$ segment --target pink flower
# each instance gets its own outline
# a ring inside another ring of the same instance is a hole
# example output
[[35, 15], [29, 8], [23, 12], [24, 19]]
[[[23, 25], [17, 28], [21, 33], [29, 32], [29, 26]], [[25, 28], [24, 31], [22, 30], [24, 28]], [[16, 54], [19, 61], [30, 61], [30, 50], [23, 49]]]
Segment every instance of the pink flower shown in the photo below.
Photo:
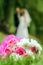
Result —
[[26, 53], [26, 52], [23, 48], [19, 47], [17, 49], [16, 47], [15, 53], [20, 54], [18, 55], [22, 55]]
[[17, 42], [18, 42], [22, 39], [13, 35], [8, 35], [2, 43], [2, 45], [10, 45], [8, 46], [17, 44]]
[[8, 35], [2, 43], [2, 45], [0, 47], [0, 55], [5, 56], [7, 54], [8, 55], [11, 51], [11, 49], [13, 53], [14, 50], [12, 50], [12, 47], [16, 45], [18, 41], [19, 43], [20, 41], [22, 39], [13, 35]]
[[13, 39], [15, 39], [13, 40], [18, 42], [22, 39], [18, 37], [12, 34], [13, 35], [8, 35], [5, 40], [6, 41], [8, 42], [9, 40]]
[[8, 48], [5, 49], [6, 56], [7, 56], [12, 53], [12, 50]]
[[6, 55], [4, 51], [4, 49], [1, 45], [0, 48], [0, 56], [5, 56]]
[[13, 35], [8, 35], [2, 43], [2, 45], [0, 47], [1, 52], [3, 50], [8, 46], [12, 46], [13, 44], [13, 46], [18, 42], [20, 41], [20, 38]]
[[30, 48], [33, 53], [35, 51], [35, 47], [32, 47]]
[[4, 51], [7, 46], [7, 43], [6, 42], [4, 43], [0, 46], [0, 54], [1, 56], [5, 56], [6, 55]]
[[35, 47], [31, 47], [30, 49], [31, 51], [36, 53], [37, 55], [38, 51]]
[[2, 56], [6, 56], [5, 50], [4, 46], [1, 46], [0, 49], [0, 55]]

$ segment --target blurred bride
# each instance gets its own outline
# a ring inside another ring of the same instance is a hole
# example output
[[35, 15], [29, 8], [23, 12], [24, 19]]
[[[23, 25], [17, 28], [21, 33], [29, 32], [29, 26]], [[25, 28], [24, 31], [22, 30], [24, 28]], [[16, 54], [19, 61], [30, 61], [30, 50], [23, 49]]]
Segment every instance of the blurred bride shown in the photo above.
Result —
[[21, 9], [19, 19], [19, 25], [17, 31], [16, 36], [18, 36], [22, 38], [28, 38], [29, 36], [28, 30], [28, 26], [30, 26], [31, 19], [29, 14], [27, 10], [25, 9]]

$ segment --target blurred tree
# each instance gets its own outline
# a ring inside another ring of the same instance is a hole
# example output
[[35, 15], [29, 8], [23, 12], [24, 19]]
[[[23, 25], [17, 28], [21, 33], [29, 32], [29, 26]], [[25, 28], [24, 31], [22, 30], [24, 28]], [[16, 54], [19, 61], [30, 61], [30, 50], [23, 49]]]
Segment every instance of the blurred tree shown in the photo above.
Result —
[[[2, 17], [1, 18], [0, 24], [1, 22], [1, 27], [4, 31], [8, 31], [8, 26], [9, 28], [8, 23], [10, 12], [10, 8], [11, 4], [10, 0], [3, 0], [5, 1], [2, 0], [3, 4], [1, 2], [2, 8], [1, 6], [2, 10], [0, 10], [4, 12], [4, 17], [3, 19], [2, 16], [3, 18], [2, 14], [3, 14], [1, 11], [1, 15]], [[6, 28], [7, 28], [7, 29], [6, 30]]]

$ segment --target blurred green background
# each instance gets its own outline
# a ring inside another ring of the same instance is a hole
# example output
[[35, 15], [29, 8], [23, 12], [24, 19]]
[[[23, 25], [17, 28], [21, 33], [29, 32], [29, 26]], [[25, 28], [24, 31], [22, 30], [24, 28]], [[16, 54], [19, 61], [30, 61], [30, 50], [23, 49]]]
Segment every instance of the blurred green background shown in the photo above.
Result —
[[43, 41], [43, 0], [0, 0], [0, 41], [1, 43], [3, 39], [6, 35], [11, 34], [15, 34], [15, 30], [16, 32], [14, 21], [15, 23], [14, 18], [15, 10], [18, 5], [21, 9], [21, 7], [27, 8], [27, 10], [28, 10], [30, 15], [32, 19], [31, 23], [30, 24], [29, 32], [30, 36], [32, 36], [38, 38], [42, 43]]

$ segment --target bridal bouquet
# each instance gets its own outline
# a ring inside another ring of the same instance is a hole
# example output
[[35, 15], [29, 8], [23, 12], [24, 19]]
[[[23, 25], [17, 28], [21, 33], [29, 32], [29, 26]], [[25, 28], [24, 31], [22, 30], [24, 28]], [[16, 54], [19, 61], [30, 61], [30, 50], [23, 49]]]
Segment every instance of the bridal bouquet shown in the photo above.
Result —
[[15, 35], [11, 35], [7, 36], [0, 46], [0, 57], [1, 55], [3, 59], [4, 58], [11, 56], [9, 57], [13, 56], [17, 57], [15, 58], [17, 61], [18, 58], [22, 59], [22, 58], [30, 56], [34, 59], [36, 54], [38, 58], [38, 56], [40, 56], [42, 49], [41, 45], [36, 41], [33, 39], [31, 39], [31, 42], [29, 39], [23, 38], [24, 39], [14, 36]]

